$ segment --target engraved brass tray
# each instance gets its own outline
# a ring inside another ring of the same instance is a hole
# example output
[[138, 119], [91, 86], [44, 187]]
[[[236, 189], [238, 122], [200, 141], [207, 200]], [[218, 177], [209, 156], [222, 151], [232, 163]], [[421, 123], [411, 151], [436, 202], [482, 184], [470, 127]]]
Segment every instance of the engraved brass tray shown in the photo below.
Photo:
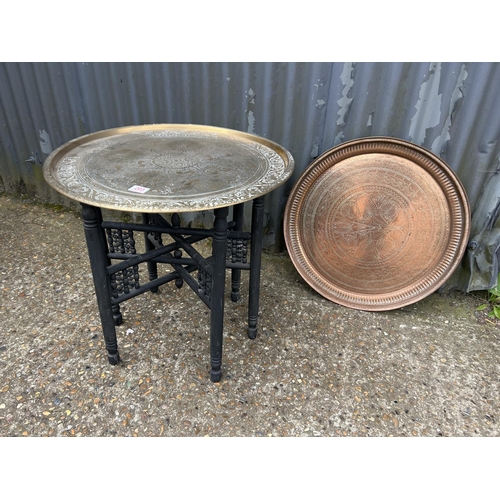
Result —
[[291, 258], [298, 272], [311, 287], [329, 300], [351, 308], [372, 311], [392, 310], [414, 303], [432, 293], [444, 284], [458, 265], [465, 251], [470, 231], [470, 211], [466, 194], [458, 178], [445, 162], [429, 151], [406, 141], [387, 137], [373, 137], [346, 142], [331, 149], [316, 159], [299, 178], [292, 190], [285, 209], [284, 231], [286, 244]]
[[156, 124], [115, 128], [89, 134], [70, 141], [52, 152], [44, 163], [44, 176], [49, 185], [62, 194], [77, 201], [100, 207], [135, 212], [189, 212], [229, 206], [256, 198], [270, 192], [288, 179], [293, 171], [294, 160], [288, 151], [276, 143], [255, 135], [224, 128], [199, 125]]

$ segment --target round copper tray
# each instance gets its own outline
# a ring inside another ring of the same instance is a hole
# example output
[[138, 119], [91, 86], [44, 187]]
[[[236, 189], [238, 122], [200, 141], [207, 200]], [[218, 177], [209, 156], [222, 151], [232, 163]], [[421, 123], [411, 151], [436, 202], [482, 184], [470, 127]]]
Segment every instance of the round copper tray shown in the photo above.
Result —
[[329, 300], [356, 309], [375, 311], [396, 309], [420, 300], [444, 284], [458, 265], [465, 251], [470, 231], [470, 211], [466, 194], [459, 180], [449, 166], [430, 151], [406, 141], [385, 137], [373, 137], [346, 142], [331, 149], [316, 159], [300, 177], [292, 190], [286, 206], [284, 228], [286, 245], [295, 267], [309, 285]]

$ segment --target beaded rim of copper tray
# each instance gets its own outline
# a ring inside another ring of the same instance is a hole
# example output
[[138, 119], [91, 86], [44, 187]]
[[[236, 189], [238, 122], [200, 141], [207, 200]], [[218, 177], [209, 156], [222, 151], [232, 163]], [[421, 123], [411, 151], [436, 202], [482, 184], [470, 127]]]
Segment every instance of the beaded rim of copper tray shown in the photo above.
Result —
[[435, 291], [446, 282], [460, 263], [466, 248], [470, 230], [470, 208], [464, 188], [455, 173], [442, 159], [424, 148], [403, 140], [387, 137], [372, 137], [347, 142], [330, 149], [312, 162], [299, 178], [291, 192], [285, 209], [284, 226], [285, 240], [289, 254], [298, 272], [309, 285], [324, 297], [339, 304], [356, 309], [371, 311], [391, 310], [415, 303]]

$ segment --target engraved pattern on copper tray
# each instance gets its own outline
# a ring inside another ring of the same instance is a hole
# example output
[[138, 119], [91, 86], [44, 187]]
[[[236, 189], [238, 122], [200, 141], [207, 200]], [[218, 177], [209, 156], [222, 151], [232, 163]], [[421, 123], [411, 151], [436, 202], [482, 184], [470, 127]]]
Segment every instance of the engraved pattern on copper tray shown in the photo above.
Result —
[[294, 161], [289, 152], [276, 143], [255, 135], [224, 128], [196, 125], [157, 124], [110, 129], [86, 135], [68, 142], [50, 154], [44, 165], [44, 176], [48, 183], [60, 193], [78, 201], [112, 209], [147, 212], [185, 212], [209, 209], [241, 203], [261, 196], [271, 191], [287, 180], [293, 171]]
[[326, 152], [315, 160], [300, 177], [292, 190], [286, 206], [284, 228], [286, 245], [295, 267], [309, 285], [329, 300], [356, 309], [377, 311], [395, 309], [416, 302], [439, 288], [457, 267], [465, 251], [470, 229], [470, 210], [465, 192], [458, 178], [445, 162], [427, 150], [406, 141], [385, 137], [375, 137], [346, 142]]

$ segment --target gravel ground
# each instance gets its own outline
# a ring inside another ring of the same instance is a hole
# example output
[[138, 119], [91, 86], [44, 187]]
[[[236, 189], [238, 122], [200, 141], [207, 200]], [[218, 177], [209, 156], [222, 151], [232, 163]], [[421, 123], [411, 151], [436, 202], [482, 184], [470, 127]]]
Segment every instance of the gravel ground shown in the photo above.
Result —
[[386, 313], [359, 312], [327, 301], [305, 284], [286, 255], [264, 254], [263, 263], [259, 336], [249, 341], [245, 332], [247, 290], [243, 282], [243, 302], [226, 304], [223, 380], [216, 384], [209, 381], [209, 311], [186, 286], [178, 290], [172, 283], [161, 288], [159, 294], [148, 293], [121, 305], [125, 323], [117, 328], [122, 363], [112, 367], [107, 361], [79, 213], [0, 195], [0, 278], [0, 436], [249, 436], [498, 436], [500, 432], [499, 364], [499, 326], [474, 309], [484, 300], [479, 295], [456, 293], [430, 296], [414, 305]]

